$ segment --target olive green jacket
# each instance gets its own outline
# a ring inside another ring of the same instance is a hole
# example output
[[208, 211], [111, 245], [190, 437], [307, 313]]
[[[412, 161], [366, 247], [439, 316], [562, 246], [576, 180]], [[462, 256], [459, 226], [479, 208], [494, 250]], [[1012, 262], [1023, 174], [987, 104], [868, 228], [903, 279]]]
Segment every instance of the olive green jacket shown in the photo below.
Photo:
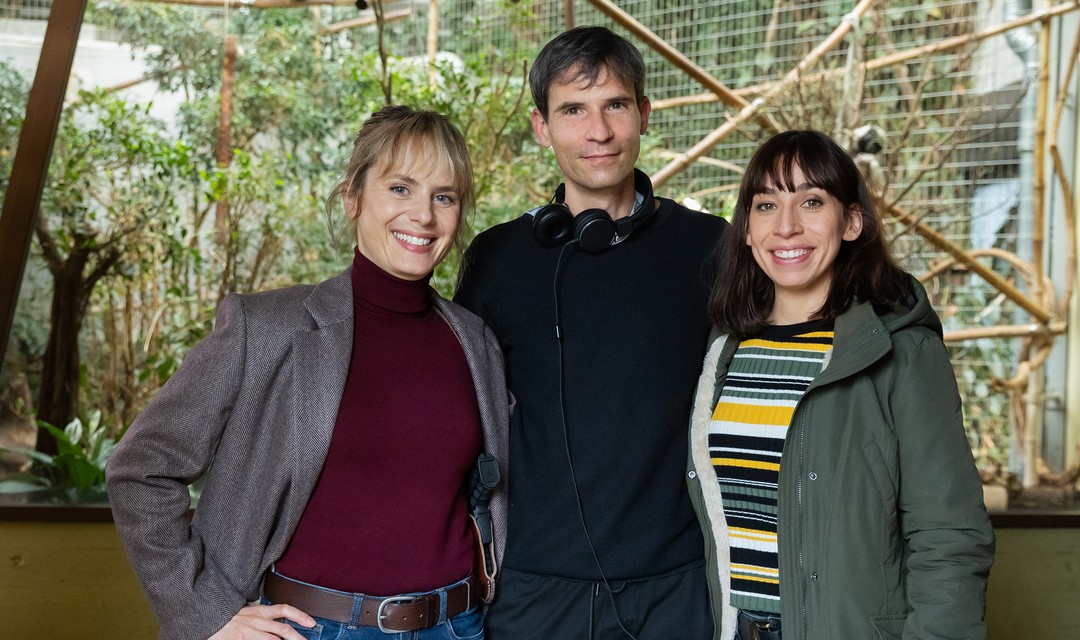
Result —
[[[914, 308], [879, 314], [868, 304], [855, 304], [835, 321], [834, 350], [796, 408], [786, 438], [780, 467], [778, 535], [782, 621], [784, 640], [985, 638], [985, 590], [994, 552], [994, 534], [982, 501], [981, 485], [963, 429], [961, 404], [939, 323], [921, 286], [915, 283], [918, 300]], [[710, 419], [737, 342], [721, 335], [711, 342], [697, 391], [691, 420], [688, 480], [691, 496], [705, 532], [717, 640], [733, 638], [736, 612], [729, 604], [728, 535], [719, 486], [710, 458], [707, 441]]]

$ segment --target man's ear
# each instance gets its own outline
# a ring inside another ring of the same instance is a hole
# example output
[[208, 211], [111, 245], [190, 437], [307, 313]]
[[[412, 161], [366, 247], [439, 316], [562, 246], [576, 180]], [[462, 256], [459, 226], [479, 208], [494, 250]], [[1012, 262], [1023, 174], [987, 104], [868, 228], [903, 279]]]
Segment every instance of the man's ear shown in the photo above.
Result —
[[641, 136], [645, 134], [648, 128], [648, 122], [651, 111], [651, 100], [645, 95], [638, 106], [641, 119], [640, 132]]
[[531, 114], [531, 123], [534, 134], [542, 146], [547, 147], [551, 146], [550, 138], [547, 129], [548, 126], [545, 118], [539, 109], [534, 108]]

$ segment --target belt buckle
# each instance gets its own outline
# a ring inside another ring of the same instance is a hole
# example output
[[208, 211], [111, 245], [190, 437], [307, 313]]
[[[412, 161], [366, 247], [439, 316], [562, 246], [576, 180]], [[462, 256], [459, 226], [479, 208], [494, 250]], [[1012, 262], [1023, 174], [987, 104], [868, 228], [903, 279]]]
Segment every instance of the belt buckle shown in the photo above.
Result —
[[772, 622], [762, 622], [755, 620], [750, 620], [750, 640], [763, 640], [761, 634], [762, 631], [771, 632], [775, 632], [777, 629]]
[[382, 600], [379, 605], [376, 616], [378, 629], [383, 633], [394, 634], [411, 630], [409, 629], [392, 629], [388, 628], [384, 625], [383, 621], [386, 616], [383, 609], [389, 604], [410, 603], [418, 600], [417, 596], [390, 596]]

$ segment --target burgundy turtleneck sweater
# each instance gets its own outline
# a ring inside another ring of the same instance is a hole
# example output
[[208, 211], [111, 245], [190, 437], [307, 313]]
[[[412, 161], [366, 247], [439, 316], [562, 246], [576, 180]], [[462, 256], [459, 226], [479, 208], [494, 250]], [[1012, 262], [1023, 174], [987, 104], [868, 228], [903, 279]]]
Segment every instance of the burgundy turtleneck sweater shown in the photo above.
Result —
[[386, 273], [357, 251], [353, 262], [354, 332], [350, 367], [324, 467], [292, 539], [275, 569], [286, 576], [329, 588], [372, 595], [392, 595], [437, 589], [466, 577], [473, 570], [475, 542], [467, 517], [466, 481], [482, 446], [479, 411], [472, 379], [462, 348], [451, 328], [435, 310], [428, 280], [406, 281]]

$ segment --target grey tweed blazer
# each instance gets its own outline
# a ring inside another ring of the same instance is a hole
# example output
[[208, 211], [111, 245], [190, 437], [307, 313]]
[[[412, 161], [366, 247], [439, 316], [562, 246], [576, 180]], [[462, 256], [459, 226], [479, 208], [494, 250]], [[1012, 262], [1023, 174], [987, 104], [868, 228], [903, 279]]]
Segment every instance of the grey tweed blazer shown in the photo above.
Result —
[[[353, 311], [350, 275], [349, 270], [323, 283], [227, 297], [220, 306], [214, 332], [200, 342], [122, 438], [107, 467], [108, 490], [117, 529], [161, 625], [159, 638], [203, 640], [216, 632], [248, 602], [258, 598], [262, 574], [282, 554], [304, 510], [324, 462], [349, 367], [353, 336]], [[454, 303], [436, 297], [436, 310], [447, 320], [462, 344], [477, 391], [486, 450], [499, 459], [505, 481], [508, 469], [508, 423], [513, 400], [506, 390], [501, 348], [481, 320]], [[498, 560], [505, 547], [506, 481], [491, 501]], [[205, 475], [205, 484], [197, 509], [189, 523], [188, 484]]]

